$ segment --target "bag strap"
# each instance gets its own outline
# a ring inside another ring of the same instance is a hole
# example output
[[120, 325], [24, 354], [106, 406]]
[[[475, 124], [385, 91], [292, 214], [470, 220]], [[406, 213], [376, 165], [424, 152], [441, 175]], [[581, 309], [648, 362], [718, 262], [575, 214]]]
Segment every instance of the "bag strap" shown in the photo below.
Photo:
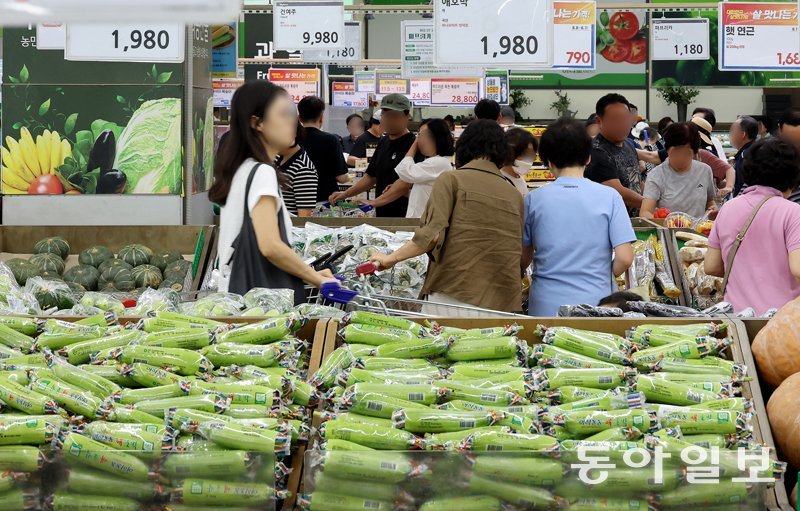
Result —
[[[288, 232], [283, 213], [284, 206], [282, 193], [279, 183], [278, 187], [279, 201], [279, 207], [277, 211], [277, 216], [281, 238], [288, 246]], [[260, 166], [265, 164], [257, 162], [253, 167], [248, 178], [245, 191], [243, 220], [246, 218], [250, 218], [249, 201], [249, 195], [251, 188], [252, 182], [257, 171]]]
[[244, 214], [243, 218], [247, 218], [250, 214], [249, 205], [249, 195], [254, 177], [261, 163], [256, 163], [252, 168], [247, 181], [246, 186], [244, 200]]
[[723, 297], [726, 290], [735, 257], [744, 239], [746, 234], [754, 221], [758, 213], [767, 201], [777, 196], [771, 195], [766, 197], [756, 206], [738, 234], [726, 258], [725, 271], [722, 288]]

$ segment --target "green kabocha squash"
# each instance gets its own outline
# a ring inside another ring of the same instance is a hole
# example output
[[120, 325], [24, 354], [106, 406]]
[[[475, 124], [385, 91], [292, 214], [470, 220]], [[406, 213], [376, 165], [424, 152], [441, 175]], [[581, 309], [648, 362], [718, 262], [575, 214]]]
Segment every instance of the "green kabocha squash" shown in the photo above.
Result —
[[60, 281], [42, 280], [31, 286], [31, 291], [42, 309], [45, 310], [53, 308], [64, 309], [70, 309], [75, 305], [76, 301], [72, 291], [66, 283]]
[[82, 251], [79, 255], [79, 264], [94, 266], [96, 269], [104, 262], [114, 258], [114, 255], [112, 251], [106, 247], [102, 246], [95, 246]]
[[12, 273], [17, 282], [20, 286], [24, 286], [28, 279], [34, 277], [39, 276], [41, 272], [39, 268], [36, 265], [25, 259], [18, 258], [14, 258], [9, 260], [5, 263]]
[[134, 267], [120, 259], [114, 258], [115, 259], [110, 259], [106, 261], [99, 265], [98, 269], [101, 274], [108, 269], [114, 267], [122, 267], [132, 271], [133, 268]]
[[135, 282], [130, 270], [122, 267], [113, 267], [107, 269], [101, 274], [98, 285], [100, 290], [132, 291], [135, 287]]
[[132, 244], [124, 247], [119, 251], [118, 258], [134, 267], [146, 264], [148, 265], [153, 254], [152, 250], [145, 246], [140, 244]]
[[43, 271], [40, 275], [43, 279], [51, 281], [63, 281], [61, 274], [55, 272]]
[[67, 258], [70, 252], [70, 245], [66, 240], [60, 237], [49, 237], [41, 240], [34, 245], [33, 254], [53, 254], [58, 256], [63, 260]]
[[46, 273], [59, 275], [63, 274], [65, 266], [64, 260], [58, 255], [51, 253], [40, 253], [32, 256], [29, 260], [30, 262], [38, 267], [41, 273]]
[[131, 272], [137, 287], [149, 287], [157, 289], [163, 280], [162, 272], [155, 266], [147, 264], [136, 267]]
[[163, 280], [159, 287], [160, 290], [167, 289], [171, 289], [179, 293], [184, 291], [184, 286], [183, 281], [171, 280]]
[[175, 251], [171, 251], [167, 252], [160, 252], [156, 253], [151, 257], [150, 262], [151, 265], [158, 267], [160, 271], [164, 272], [169, 264], [183, 259], [183, 256], [179, 252]]
[[65, 272], [63, 277], [65, 282], [77, 284], [81, 286], [88, 291], [96, 291], [98, 288], [98, 283], [100, 276], [98, 269], [93, 266], [82, 264], [69, 269]]
[[66, 282], [67, 285], [73, 293], [77, 296], [79, 296], [87, 292], [87, 289], [85, 288], [81, 285], [77, 283], [73, 282]]
[[182, 281], [185, 279], [187, 274], [192, 269], [192, 263], [183, 259], [181, 259], [168, 264], [164, 271], [164, 276], [166, 279]]

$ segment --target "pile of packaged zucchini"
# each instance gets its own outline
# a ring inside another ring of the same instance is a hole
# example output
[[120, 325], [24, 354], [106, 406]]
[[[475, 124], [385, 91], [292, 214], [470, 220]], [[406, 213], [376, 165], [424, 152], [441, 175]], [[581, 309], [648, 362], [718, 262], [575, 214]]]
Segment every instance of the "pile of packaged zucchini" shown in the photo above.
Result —
[[[429, 325], [429, 329], [406, 319], [356, 312], [345, 316], [339, 334], [344, 343], [329, 355], [311, 381], [323, 392], [327, 410], [316, 412], [314, 450], [307, 452], [302, 506], [313, 511], [377, 510], [464, 511], [567, 508], [573, 510], [683, 509], [698, 505], [705, 509], [759, 509], [766, 487], [781, 479], [785, 465], [770, 458], [765, 468], [750, 460], [741, 467], [736, 461], [739, 446], [751, 454], [769, 452], [754, 441], [751, 427], [752, 401], [742, 398], [740, 383], [747, 380], [745, 367], [719, 356], [730, 344], [725, 325], [708, 323], [680, 326], [642, 325], [629, 332], [627, 337], [562, 327], [538, 328], [542, 343], [531, 346], [516, 337], [518, 326], [465, 330]], [[709, 455], [697, 465], [707, 471], [719, 466], [718, 484], [690, 484], [698, 452]], [[752, 469], [772, 483], [753, 485], [733, 479], [747, 477]], [[656, 454], [662, 455], [663, 478], [656, 477]], [[720, 460], [714, 460], [710, 448], [720, 447]], [[689, 462], [680, 456], [689, 451]]]
[[307, 343], [294, 335], [306, 321], [293, 313], [248, 325], [235, 325], [174, 313], [160, 312], [135, 324], [120, 326], [112, 314], [92, 316], [74, 323], [53, 319], [40, 320], [20, 317], [0, 317], [0, 507], [3, 511], [50, 509], [57, 511], [133, 511], [141, 509], [202, 510], [273, 509], [276, 500], [285, 497], [286, 465], [293, 446], [307, 442], [310, 431], [308, 410], [316, 404], [316, 393], [304, 379], [308, 361]]

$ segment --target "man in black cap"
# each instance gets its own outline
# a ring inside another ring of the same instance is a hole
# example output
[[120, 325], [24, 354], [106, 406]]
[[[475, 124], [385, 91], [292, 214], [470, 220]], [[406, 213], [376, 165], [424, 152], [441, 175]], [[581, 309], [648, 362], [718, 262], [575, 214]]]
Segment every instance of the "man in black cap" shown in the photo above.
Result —
[[415, 136], [407, 130], [410, 119], [411, 104], [407, 97], [401, 94], [389, 94], [383, 98], [380, 105], [381, 113], [381, 125], [386, 134], [378, 144], [367, 169], [365, 176], [344, 192], [333, 193], [329, 198], [330, 204], [361, 194], [376, 186], [376, 198], [375, 203], [377, 217], [405, 217], [408, 205], [409, 185], [400, 180], [395, 170], [415, 141]]

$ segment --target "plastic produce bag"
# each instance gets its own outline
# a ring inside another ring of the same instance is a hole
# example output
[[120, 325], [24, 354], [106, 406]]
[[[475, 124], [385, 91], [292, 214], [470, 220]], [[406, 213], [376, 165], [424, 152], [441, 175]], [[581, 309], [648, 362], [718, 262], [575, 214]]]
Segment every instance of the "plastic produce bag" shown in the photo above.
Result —
[[634, 252], [634, 259], [633, 263], [628, 271], [630, 276], [630, 286], [633, 288], [638, 287], [650, 289], [656, 274], [655, 257], [655, 251], [654, 247], [655, 237], [653, 236], [644, 241], [638, 241], [633, 244]]
[[247, 292], [243, 298], [245, 307], [249, 308], [256, 307], [261, 307], [268, 311], [276, 311], [279, 313], [286, 313], [291, 312], [294, 304], [294, 291], [290, 289], [274, 289], [254, 288]]
[[137, 301], [137, 306], [130, 311], [130, 315], [137, 316], [146, 316], [151, 313], [162, 311], [178, 312], [180, 309], [180, 297], [178, 293], [171, 289], [146, 289], [139, 297]]
[[622, 317], [623, 313], [622, 309], [615, 307], [599, 307], [587, 304], [582, 304], [578, 305], [564, 305], [558, 308], [558, 317]]
[[345, 229], [334, 229], [311, 223], [307, 223], [305, 228], [307, 239], [306, 238], [305, 258], [316, 259], [327, 253], [331, 253], [336, 251], [338, 246], [338, 235]]
[[674, 305], [668, 305], [651, 302], [628, 302], [628, 305], [632, 312], [638, 312], [650, 317], [708, 317], [708, 315], [692, 308]]
[[40, 277], [33, 277], [27, 280], [25, 288], [25, 292], [34, 295], [42, 310], [57, 309], [70, 309], [76, 304], [76, 298], [70, 287], [62, 281], [46, 280]]

